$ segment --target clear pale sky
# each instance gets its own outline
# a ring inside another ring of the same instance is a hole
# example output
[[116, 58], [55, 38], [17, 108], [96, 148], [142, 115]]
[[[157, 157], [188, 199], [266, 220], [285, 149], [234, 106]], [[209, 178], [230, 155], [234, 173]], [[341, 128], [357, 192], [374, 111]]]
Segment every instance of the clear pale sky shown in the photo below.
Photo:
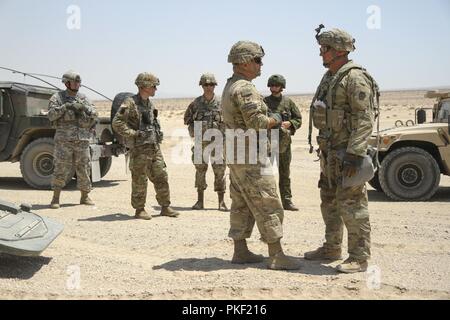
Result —
[[[0, 16], [1, 38], [0, 65], [23, 71], [61, 76], [68, 68], [80, 71], [84, 83], [111, 97], [122, 91], [136, 91], [133, 81], [139, 72], [150, 71], [162, 80], [156, 97], [193, 97], [202, 93], [198, 83], [201, 73], [210, 72], [215, 74], [219, 84], [216, 92], [220, 94], [224, 84], [233, 71], [227, 61], [227, 55], [232, 45], [239, 40], [249, 40], [261, 43], [266, 53], [261, 77], [254, 81], [258, 89], [265, 93], [267, 78], [274, 73], [283, 74], [287, 79], [287, 93], [309, 93], [314, 91], [325, 70], [322, 65], [314, 30], [321, 22], [328, 28], [337, 27], [345, 29], [355, 37], [357, 50], [351, 56], [354, 61], [366, 67], [377, 80], [383, 90], [417, 88], [450, 87], [450, 0], [413, 1], [399, 0], [368, 1], [364, 0], [280, 1], [252, 0], [200, 1], [143, 1], [27, 0], [0, 0]], [[71, 4], [80, 8], [80, 29], [69, 29], [66, 22], [73, 22], [73, 12], [66, 13]], [[0, 70], [0, 80], [24, 81], [24, 77]], [[379, 20], [374, 20], [374, 11], [366, 12], [372, 4], [380, 8]], [[380, 28], [368, 28], [368, 19], [372, 26], [379, 24]], [[28, 78], [27, 83], [37, 83]], [[93, 98], [99, 97], [85, 91]]]

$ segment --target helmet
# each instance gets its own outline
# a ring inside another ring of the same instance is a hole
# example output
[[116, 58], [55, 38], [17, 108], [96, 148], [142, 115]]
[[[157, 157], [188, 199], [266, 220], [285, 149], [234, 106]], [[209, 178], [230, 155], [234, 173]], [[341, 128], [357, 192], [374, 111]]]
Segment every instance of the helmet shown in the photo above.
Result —
[[154, 75], [150, 73], [144, 72], [145, 73], [140, 73], [137, 77], [135, 81], [135, 83], [138, 88], [147, 87], [157, 86], [160, 85], [160, 82], [158, 78]]
[[228, 63], [238, 64], [251, 62], [250, 61], [255, 58], [262, 58], [265, 54], [263, 48], [258, 44], [253, 42], [247, 41], [239, 41], [233, 45], [229, 53], [228, 58]]
[[210, 73], [204, 73], [206, 74], [202, 74], [199, 83], [199, 85], [212, 84], [217, 85], [217, 82], [214, 75]]
[[331, 29], [333, 30], [326, 31], [322, 33], [317, 36], [317, 40], [320, 45], [326, 45], [331, 47], [339, 51], [343, 51], [352, 52], [356, 49], [354, 45], [355, 40], [350, 34], [343, 30], [339, 29]]
[[286, 80], [282, 75], [276, 74], [274, 75], [273, 75], [268, 79], [268, 83], [267, 86], [269, 87], [273, 85], [277, 86], [281, 86], [283, 89], [286, 88]]
[[70, 71], [65, 72], [62, 77], [62, 83], [66, 84], [67, 83], [70, 81], [72, 81], [81, 82], [81, 78], [79, 74], [76, 72], [72, 70], [68, 70]]

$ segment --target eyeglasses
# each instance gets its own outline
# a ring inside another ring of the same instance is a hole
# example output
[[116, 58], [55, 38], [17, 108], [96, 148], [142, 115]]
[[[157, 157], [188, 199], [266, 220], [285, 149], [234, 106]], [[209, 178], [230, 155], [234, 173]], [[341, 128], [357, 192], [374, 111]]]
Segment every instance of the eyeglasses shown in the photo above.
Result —
[[330, 50], [330, 48], [331, 47], [324, 45], [320, 47], [320, 53], [323, 54], [324, 54]]
[[260, 57], [256, 57], [252, 60], [257, 64], [260, 65], [262, 65], [262, 58]]

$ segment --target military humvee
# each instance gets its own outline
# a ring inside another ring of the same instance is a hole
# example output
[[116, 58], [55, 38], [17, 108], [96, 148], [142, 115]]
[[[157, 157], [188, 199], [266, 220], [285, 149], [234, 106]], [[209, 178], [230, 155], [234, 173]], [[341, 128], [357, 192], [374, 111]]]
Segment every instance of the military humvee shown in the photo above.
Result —
[[[51, 88], [12, 82], [0, 82], [0, 162], [20, 162], [20, 167], [23, 178], [31, 187], [39, 189], [49, 189], [52, 175], [54, 169], [53, 162], [54, 135], [56, 130], [52, 128], [47, 116], [49, 99], [58, 90]], [[110, 118], [100, 118], [94, 129], [95, 134], [91, 140], [91, 177], [93, 182], [99, 181], [110, 169], [113, 155], [117, 156], [124, 152], [124, 147], [117, 142], [112, 131]], [[75, 173], [69, 176], [71, 180]]]
[[[424, 97], [438, 99], [433, 108], [420, 108], [416, 110], [415, 121], [409, 120], [404, 127], [400, 120], [396, 123], [397, 127], [381, 131], [378, 146], [380, 166], [375, 177], [368, 183], [378, 191], [383, 191], [390, 199], [402, 201], [424, 201], [430, 199], [435, 193], [439, 186], [441, 174], [450, 175], [450, 92], [428, 91]], [[370, 141], [371, 146], [377, 147], [377, 136], [373, 135]], [[426, 124], [427, 111], [432, 111], [432, 122]]]

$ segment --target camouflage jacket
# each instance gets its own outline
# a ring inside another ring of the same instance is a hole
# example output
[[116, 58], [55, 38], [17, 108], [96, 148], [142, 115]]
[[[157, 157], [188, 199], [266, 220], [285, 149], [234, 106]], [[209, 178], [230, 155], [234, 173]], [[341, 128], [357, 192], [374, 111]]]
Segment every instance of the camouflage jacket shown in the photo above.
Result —
[[[262, 97], [252, 83], [241, 76], [235, 74], [232, 77], [228, 79], [222, 95], [222, 109], [224, 122], [227, 129], [241, 129], [245, 132], [241, 135], [245, 135], [247, 130], [252, 129], [257, 132], [261, 130], [267, 130], [269, 122], [269, 117], [267, 116], [268, 108], [264, 102]], [[245, 158], [247, 163], [249, 152], [249, 139], [245, 139]], [[235, 140], [234, 161], [238, 155], [237, 150], [237, 144]], [[228, 156], [227, 160], [232, 160]]]
[[189, 126], [188, 127], [191, 138], [194, 136], [194, 121], [202, 121], [202, 130], [203, 134], [207, 129], [215, 128], [220, 130], [224, 133], [224, 129], [220, 101], [215, 95], [211, 101], [207, 101], [202, 94], [202, 96], [196, 98], [188, 107], [185, 112], [184, 117], [184, 124]]
[[374, 79], [366, 71], [349, 60], [334, 76], [328, 71], [324, 76], [317, 90], [315, 102], [321, 101], [325, 104], [321, 107], [315, 107], [312, 115], [314, 125], [319, 131], [318, 142], [321, 150], [325, 151], [329, 148], [334, 150], [345, 149], [348, 153], [361, 156], [366, 155], [368, 144], [368, 140], [372, 133], [374, 122], [375, 112], [378, 108], [378, 87]]
[[[62, 91], [54, 94], [49, 100], [48, 113], [48, 117], [54, 128], [56, 128], [55, 141], [89, 141], [93, 134], [92, 126], [94, 126], [98, 116], [97, 111], [84, 94], [78, 93], [74, 98], [68, 95], [67, 91]], [[78, 114], [70, 108], [70, 104], [76, 102], [84, 104], [86, 109], [82, 113]]]
[[[119, 108], [113, 119], [112, 124], [113, 129], [119, 134], [124, 137], [126, 146], [131, 149], [148, 144], [159, 144], [162, 139], [162, 134], [157, 116], [157, 111], [149, 99], [145, 101], [138, 94], [126, 99]], [[138, 137], [138, 131], [144, 131], [149, 134], [145, 137]]]
[[295, 134], [296, 130], [300, 128], [302, 124], [302, 117], [300, 112], [298, 108], [293, 101], [289, 98], [282, 95], [278, 97], [271, 95], [264, 98], [264, 101], [268, 107], [270, 113], [278, 113], [282, 116], [283, 122], [288, 120], [291, 124], [291, 128], [287, 129], [280, 128], [279, 147], [279, 152], [283, 154], [291, 143], [291, 135]]

